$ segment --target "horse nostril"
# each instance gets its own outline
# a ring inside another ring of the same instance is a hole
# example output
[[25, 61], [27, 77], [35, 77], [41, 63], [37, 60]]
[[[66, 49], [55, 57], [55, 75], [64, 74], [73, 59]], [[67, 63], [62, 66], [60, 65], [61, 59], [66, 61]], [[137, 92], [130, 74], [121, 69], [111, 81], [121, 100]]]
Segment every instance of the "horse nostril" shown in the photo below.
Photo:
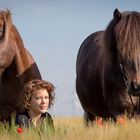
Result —
[[139, 96], [140, 98], [140, 84], [134, 83], [136, 82], [131, 82], [129, 88], [129, 94], [135, 96]]
[[131, 87], [134, 91], [135, 90], [138, 88], [137, 84], [136, 84], [133, 82], [135, 81], [131, 82]]

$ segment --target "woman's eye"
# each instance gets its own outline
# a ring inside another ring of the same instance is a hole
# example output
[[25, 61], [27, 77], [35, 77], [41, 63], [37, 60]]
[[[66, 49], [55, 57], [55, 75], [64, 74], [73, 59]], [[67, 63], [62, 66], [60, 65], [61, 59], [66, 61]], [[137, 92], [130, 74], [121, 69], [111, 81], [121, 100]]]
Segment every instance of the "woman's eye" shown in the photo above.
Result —
[[41, 98], [40, 97], [36, 97], [37, 100]]

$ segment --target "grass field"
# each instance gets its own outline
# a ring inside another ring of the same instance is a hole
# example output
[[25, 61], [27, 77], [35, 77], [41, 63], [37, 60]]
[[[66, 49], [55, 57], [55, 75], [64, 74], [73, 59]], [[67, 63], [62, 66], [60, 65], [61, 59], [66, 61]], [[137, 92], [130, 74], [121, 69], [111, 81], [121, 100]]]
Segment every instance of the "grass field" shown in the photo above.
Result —
[[23, 131], [21, 131], [17, 132], [17, 129], [14, 123], [10, 129], [8, 125], [5, 126], [1, 125], [0, 126], [0, 140], [139, 140], [140, 138], [140, 120], [130, 120], [124, 119], [126, 120], [120, 123], [115, 123], [110, 121], [102, 123], [98, 122], [94, 123], [94, 125], [87, 127], [85, 125], [83, 121], [83, 118], [77, 117], [72, 117], [70, 118], [54, 118], [55, 132], [56, 133], [51, 133], [47, 130], [43, 129], [45, 130], [41, 133], [38, 133], [38, 131], [34, 129], [23, 129]]

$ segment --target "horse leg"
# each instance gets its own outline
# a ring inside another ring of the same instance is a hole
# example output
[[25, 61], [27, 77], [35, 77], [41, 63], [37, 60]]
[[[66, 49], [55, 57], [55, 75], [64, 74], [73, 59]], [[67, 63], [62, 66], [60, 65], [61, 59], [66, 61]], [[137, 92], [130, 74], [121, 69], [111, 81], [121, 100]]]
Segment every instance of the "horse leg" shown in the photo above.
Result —
[[95, 119], [95, 115], [94, 115], [89, 112], [84, 112], [84, 119], [86, 126], [88, 126], [92, 124]]

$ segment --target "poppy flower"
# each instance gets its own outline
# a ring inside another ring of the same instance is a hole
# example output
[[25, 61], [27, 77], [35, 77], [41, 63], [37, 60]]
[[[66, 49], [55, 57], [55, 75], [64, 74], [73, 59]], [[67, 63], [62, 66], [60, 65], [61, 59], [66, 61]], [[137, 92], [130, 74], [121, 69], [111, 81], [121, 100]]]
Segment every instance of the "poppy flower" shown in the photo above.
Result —
[[99, 127], [103, 127], [103, 119], [101, 118], [97, 118], [96, 123]]
[[24, 130], [20, 127], [18, 127], [17, 130], [18, 133], [22, 133], [23, 131]]
[[126, 123], [126, 119], [123, 117], [118, 117], [117, 120], [117, 124], [121, 124], [122, 125]]

